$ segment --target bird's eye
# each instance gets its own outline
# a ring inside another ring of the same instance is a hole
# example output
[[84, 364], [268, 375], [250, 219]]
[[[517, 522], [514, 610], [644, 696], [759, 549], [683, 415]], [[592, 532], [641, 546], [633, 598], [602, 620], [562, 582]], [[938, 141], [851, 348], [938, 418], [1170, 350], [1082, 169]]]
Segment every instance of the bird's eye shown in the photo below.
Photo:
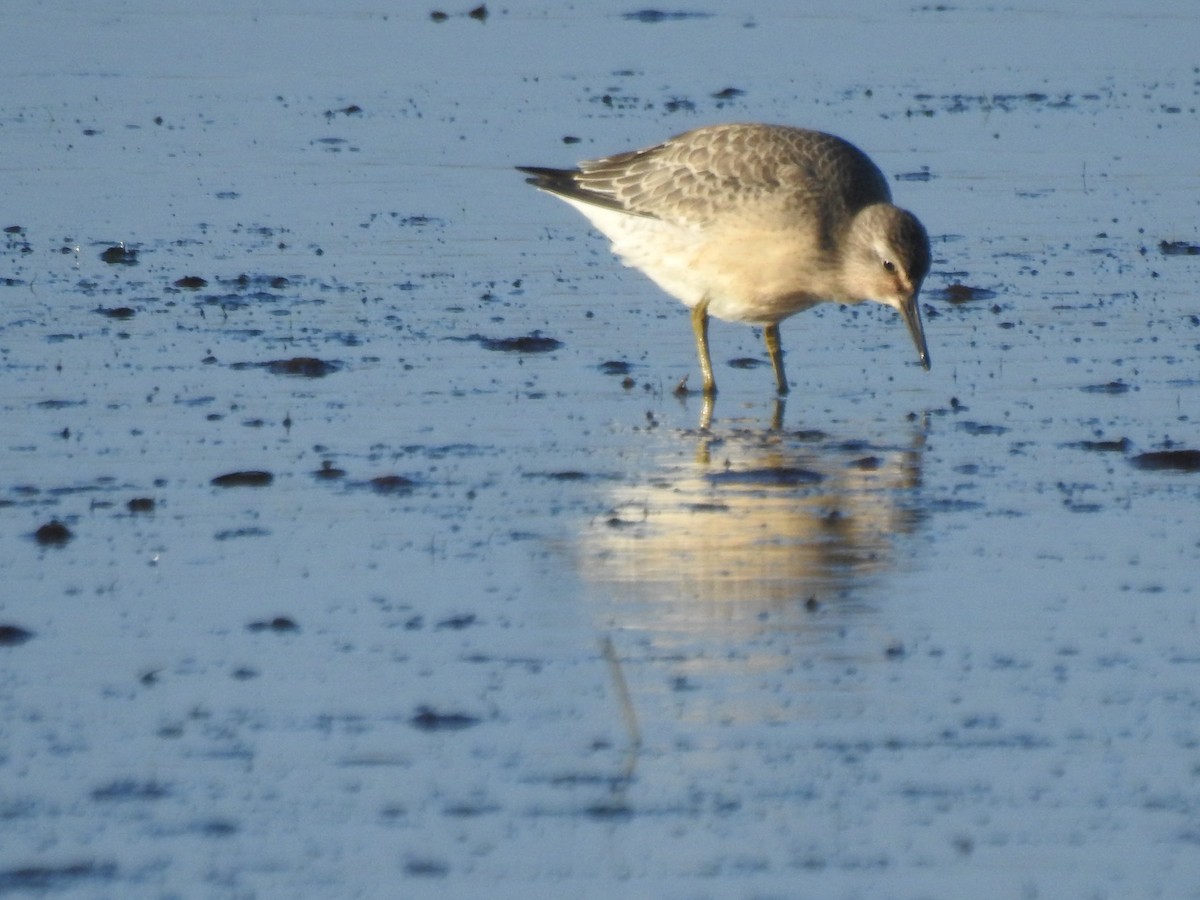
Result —
[[895, 273], [897, 269], [896, 264], [892, 260], [888, 259], [884, 259], [882, 263], [884, 269], [889, 273]]

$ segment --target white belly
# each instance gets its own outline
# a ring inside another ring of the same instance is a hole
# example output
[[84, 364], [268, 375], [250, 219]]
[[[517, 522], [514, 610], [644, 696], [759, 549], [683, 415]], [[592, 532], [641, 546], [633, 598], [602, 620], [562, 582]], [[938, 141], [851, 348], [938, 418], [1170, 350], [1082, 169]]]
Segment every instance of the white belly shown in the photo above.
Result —
[[758, 323], [774, 323], [829, 298], [823, 290], [829, 277], [827, 266], [797, 250], [802, 244], [797, 235], [751, 227], [744, 222], [702, 227], [671, 224], [655, 218], [632, 215], [562, 197], [582, 213], [612, 242], [613, 251], [629, 266], [640, 269], [662, 289], [692, 308], [707, 296], [710, 314], [724, 320]]

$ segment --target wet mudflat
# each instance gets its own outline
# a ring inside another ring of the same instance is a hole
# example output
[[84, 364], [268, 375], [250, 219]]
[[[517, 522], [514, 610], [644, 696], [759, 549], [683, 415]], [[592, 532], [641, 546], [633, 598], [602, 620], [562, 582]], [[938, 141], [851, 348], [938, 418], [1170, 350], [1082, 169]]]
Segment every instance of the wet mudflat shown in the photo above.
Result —
[[[620, 6], [568, 9], [545, 5], [474, 8], [79, 6], [9, 10], [0, 121], [4, 177], [0, 253], [0, 895], [83, 897], [611, 896], [1200, 897], [1200, 585], [1196, 127], [1199, 27], [1185, 4], [1010, 11], [977, 4], [875, 10]], [[839, 132], [868, 150], [933, 235], [934, 265], [922, 300], [934, 369], [921, 372], [901, 323], [886, 309], [818, 309], [783, 323], [793, 394], [779, 405], [758, 333], [715, 321], [711, 335], [721, 394], [712, 408], [672, 391], [684, 374], [699, 382], [686, 310], [617, 262], [574, 213], [524, 185], [513, 164], [561, 165], [638, 146], [706, 122], [779, 121]]]

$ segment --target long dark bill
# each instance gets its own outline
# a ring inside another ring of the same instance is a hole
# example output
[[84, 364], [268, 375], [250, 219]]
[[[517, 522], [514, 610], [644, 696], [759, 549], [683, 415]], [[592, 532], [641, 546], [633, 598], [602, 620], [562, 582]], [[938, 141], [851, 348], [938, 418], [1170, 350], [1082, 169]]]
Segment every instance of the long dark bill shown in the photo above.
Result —
[[920, 362], [925, 370], [930, 370], [930, 360], [917, 297], [915, 294], [902, 303], [900, 311], [920, 357]]

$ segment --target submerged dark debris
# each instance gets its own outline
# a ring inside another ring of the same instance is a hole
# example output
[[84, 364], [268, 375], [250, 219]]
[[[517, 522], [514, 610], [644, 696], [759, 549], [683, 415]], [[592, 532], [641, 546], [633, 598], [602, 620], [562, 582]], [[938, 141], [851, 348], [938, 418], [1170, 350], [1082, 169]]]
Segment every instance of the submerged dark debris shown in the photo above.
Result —
[[796, 467], [779, 466], [743, 469], [710, 473], [705, 477], [710, 483], [752, 486], [797, 486], [817, 484], [824, 480], [824, 476], [817, 471]]
[[1067, 445], [1079, 449], [1092, 452], [1117, 452], [1124, 453], [1129, 450], [1131, 443], [1126, 437], [1115, 440], [1083, 440]]
[[740, 357], [729, 360], [728, 364], [731, 368], [745, 370], [758, 368], [767, 365], [766, 361], [755, 357]]
[[452, 731], [463, 730], [479, 724], [480, 718], [462, 713], [441, 713], [427, 706], [421, 706], [410, 720], [410, 724], [419, 730], [430, 732], [437, 731]]
[[230, 368], [237, 371], [255, 368], [264, 369], [272, 374], [310, 378], [321, 378], [338, 371], [342, 368], [342, 363], [338, 361], [323, 360], [315, 357], [296, 357], [288, 359], [282, 359], [263, 362], [244, 362], [232, 363]]
[[130, 319], [136, 314], [136, 310], [131, 307], [124, 306], [110, 308], [104, 307], [98, 307], [96, 312], [108, 318], [120, 320]]
[[313, 473], [314, 477], [323, 480], [332, 480], [344, 477], [346, 475], [346, 471], [335, 466], [331, 460], [323, 460], [320, 468]]
[[270, 471], [258, 470], [242, 470], [224, 474], [214, 477], [211, 481], [211, 485], [219, 487], [259, 487], [271, 485], [274, 476]]
[[99, 801], [155, 800], [162, 799], [170, 795], [170, 791], [166, 786], [154, 781], [143, 782], [132, 779], [123, 779], [98, 787], [92, 791], [92, 799]]
[[82, 881], [111, 881], [116, 878], [118, 870], [116, 864], [108, 862], [98, 862], [89, 860], [54, 866], [30, 865], [0, 871], [0, 893], [27, 891], [40, 893], [65, 890]]
[[266, 369], [273, 374], [277, 374], [315, 378], [323, 377], [337, 371], [341, 368], [341, 364], [335, 361], [328, 361], [312, 357], [295, 357], [290, 359], [276, 360], [263, 364]]
[[30, 640], [35, 634], [19, 626], [8, 624], [0, 624], [0, 647], [6, 647], [17, 646]]
[[703, 19], [710, 18], [714, 15], [708, 12], [692, 11], [664, 11], [653, 9], [644, 9], [623, 14], [622, 18], [631, 21], [649, 24], [654, 24], [669, 21], [681, 21], [691, 19]]
[[562, 347], [563, 343], [556, 339], [543, 335], [536, 330], [527, 335], [504, 338], [490, 338], [476, 334], [470, 336], [465, 339], [478, 342], [484, 349], [501, 352], [526, 353], [542, 353], [554, 351]]
[[1080, 390], [1086, 393], [1116, 395], [1123, 394], [1127, 392], [1131, 389], [1130, 385], [1120, 380], [1117, 380], [1106, 383], [1082, 386]]
[[1010, 429], [1005, 426], [983, 423], [972, 421], [961, 421], [956, 423], [956, 427], [960, 430], [974, 436], [991, 435], [1001, 435], [1007, 433]]
[[268, 620], [258, 620], [250, 623], [245, 627], [252, 632], [257, 632], [270, 631], [280, 633], [294, 632], [299, 631], [299, 626], [294, 620], [286, 616], [277, 616]]
[[422, 857], [408, 860], [404, 866], [404, 873], [410, 877], [439, 878], [447, 876], [450, 870], [449, 865], [441, 860]]
[[135, 249], [126, 247], [123, 243], [110, 246], [100, 253], [100, 257], [103, 262], [115, 265], [137, 265], [138, 253]]
[[44, 546], [63, 546], [73, 538], [73, 532], [63, 523], [55, 519], [39, 527], [34, 533], [35, 541]]
[[953, 304], [962, 304], [967, 302], [991, 299], [996, 296], [996, 291], [966, 285], [960, 282], [954, 282], [941, 289], [927, 292], [930, 296], [937, 297]]
[[469, 613], [449, 617], [440, 621], [435, 624], [435, 630], [461, 630], [469, 627], [477, 623], [477, 615]]
[[1185, 241], [1168, 241], [1164, 240], [1159, 242], [1159, 249], [1162, 254], [1166, 256], [1185, 256], [1200, 255], [1200, 245], [1195, 244]]
[[371, 489], [380, 494], [405, 494], [410, 492], [419, 485], [415, 480], [396, 474], [374, 477], [368, 483]]
[[[485, 4], [480, 4], [464, 14], [459, 14], [480, 22], [484, 22], [488, 19], [489, 12]], [[448, 13], [441, 10], [435, 10], [430, 13], [430, 19], [434, 22], [440, 23], [448, 20], [452, 16]]]
[[1200, 450], [1190, 449], [1173, 449], [1142, 453], [1132, 457], [1130, 461], [1136, 468], [1146, 471], [1171, 471], [1193, 473], [1200, 472]]

